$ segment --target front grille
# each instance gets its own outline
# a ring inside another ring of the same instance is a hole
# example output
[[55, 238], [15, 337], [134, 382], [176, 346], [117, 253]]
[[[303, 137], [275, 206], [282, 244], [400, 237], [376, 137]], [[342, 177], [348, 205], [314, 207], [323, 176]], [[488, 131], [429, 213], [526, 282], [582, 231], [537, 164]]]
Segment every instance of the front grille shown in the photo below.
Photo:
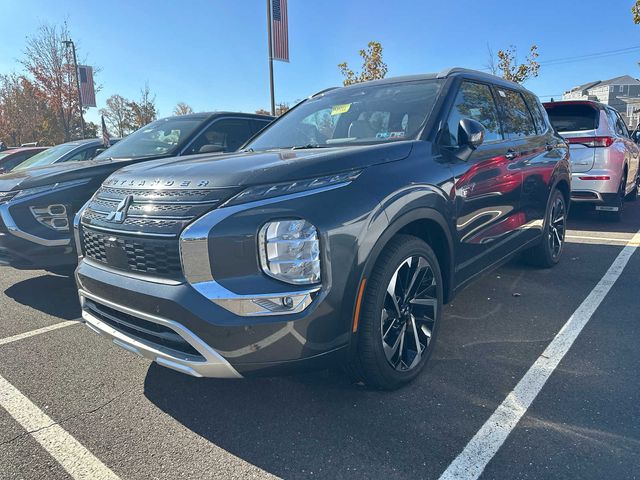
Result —
[[205, 359], [196, 349], [172, 329], [161, 324], [145, 320], [136, 316], [131, 315], [98, 303], [85, 299], [84, 304], [85, 310], [93, 316], [117, 330], [143, 343], [169, 350], [175, 352], [174, 356], [182, 357], [186, 360], [199, 361], [204, 361]]
[[83, 251], [86, 257], [114, 268], [139, 273], [175, 279], [182, 278], [181, 270], [178, 238], [183, 229], [197, 218], [218, 206], [236, 193], [238, 189], [146, 189], [120, 188], [113, 186], [103, 186], [98, 190], [85, 209], [81, 221]]
[[84, 255], [91, 259], [117, 269], [167, 278], [179, 278], [181, 274], [181, 265], [177, 238], [166, 239], [139, 238], [94, 231], [83, 227], [82, 234]]

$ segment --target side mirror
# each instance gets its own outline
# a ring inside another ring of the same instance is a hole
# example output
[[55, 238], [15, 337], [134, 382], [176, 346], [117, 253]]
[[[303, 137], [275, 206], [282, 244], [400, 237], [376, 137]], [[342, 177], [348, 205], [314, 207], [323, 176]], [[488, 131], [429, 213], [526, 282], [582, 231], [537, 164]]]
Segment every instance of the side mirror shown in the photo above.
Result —
[[216, 145], [208, 144], [207, 145], [203, 145], [198, 151], [198, 153], [219, 153], [224, 152], [224, 147], [220, 145]]
[[466, 147], [475, 150], [484, 142], [485, 133], [485, 129], [483, 125], [476, 121], [468, 118], [464, 118], [460, 120], [458, 128], [458, 140], [459, 146], [463, 148]]

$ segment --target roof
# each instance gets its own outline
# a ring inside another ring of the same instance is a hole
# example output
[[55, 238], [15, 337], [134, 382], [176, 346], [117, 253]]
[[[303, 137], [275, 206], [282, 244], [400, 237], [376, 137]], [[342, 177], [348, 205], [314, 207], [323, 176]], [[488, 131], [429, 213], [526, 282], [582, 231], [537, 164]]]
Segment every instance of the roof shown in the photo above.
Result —
[[640, 80], [634, 78], [629, 75], [623, 75], [606, 80], [602, 81], [600, 80], [594, 81], [580, 85], [576, 87], [571, 88], [568, 92], [579, 90], [582, 91], [591, 89], [597, 86], [598, 87], [610, 85], [640, 85]]
[[[500, 84], [506, 87], [522, 90], [527, 90], [521, 85], [488, 73], [475, 70], [458, 67], [449, 67], [437, 73], [430, 73], [410, 75], [406, 76], [390, 77], [382, 79], [365, 82], [368, 85], [379, 85], [406, 82], [447, 78], [457, 76], [462, 76], [491, 82], [495, 84]], [[343, 88], [356, 88], [363, 85], [359, 83]]]
[[163, 120], [177, 118], [183, 118], [188, 119], [188, 118], [200, 120], [207, 120], [219, 116], [238, 116], [255, 118], [260, 119], [272, 119], [276, 118], [269, 115], [264, 115], [260, 114], [239, 112], [221, 111], [216, 111], [212, 112], [201, 112], [182, 115], [176, 115], [162, 118], [158, 120]]
[[11, 153], [11, 154], [26, 151], [35, 150], [39, 150], [41, 151], [51, 147], [48, 146], [37, 146], [33, 147], [11, 147], [5, 150], [0, 151], [0, 153], [4, 154]]
[[608, 106], [597, 101], [587, 100], [561, 100], [563, 101], [543, 102], [544, 108], [549, 107], [567, 105], [589, 105], [595, 108], [600, 110], [604, 109]]

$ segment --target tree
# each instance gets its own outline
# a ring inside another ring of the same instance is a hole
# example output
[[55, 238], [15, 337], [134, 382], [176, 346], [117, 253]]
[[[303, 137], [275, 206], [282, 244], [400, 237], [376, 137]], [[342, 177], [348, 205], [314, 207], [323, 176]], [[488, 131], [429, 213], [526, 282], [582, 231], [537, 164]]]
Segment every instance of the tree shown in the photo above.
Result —
[[289, 104], [284, 102], [280, 102], [276, 107], [275, 114], [277, 118], [287, 112], [290, 108]]
[[18, 145], [29, 142], [38, 142], [42, 144], [54, 144], [55, 131], [51, 134], [56, 121], [41, 94], [30, 80], [17, 74], [0, 75], [0, 139], [13, 145]]
[[120, 95], [115, 94], [109, 97], [106, 101], [106, 107], [100, 110], [100, 114], [104, 116], [106, 122], [113, 134], [121, 138], [129, 134], [133, 129], [133, 114], [129, 105], [131, 102]]
[[173, 111], [174, 115], [180, 116], [181, 115], [185, 115], [194, 113], [194, 112], [191, 106], [190, 106], [184, 102], [179, 102], [176, 106]]
[[259, 115], [271, 115], [271, 112], [267, 110], [261, 108], [261, 109], [256, 110], [255, 113]]
[[63, 41], [70, 38], [70, 33], [65, 23], [60, 27], [45, 24], [40, 26], [35, 35], [27, 38], [27, 43], [21, 63], [32, 77], [33, 85], [51, 110], [55, 119], [55, 127], [51, 132], [53, 143], [59, 143], [80, 136], [80, 126], [79, 109], [75, 74], [70, 54]]
[[488, 71], [493, 75], [499, 75], [498, 67], [496, 62], [496, 58], [494, 54], [493, 50], [489, 44], [487, 42], [488, 59], [487, 63], [485, 66]]
[[141, 96], [139, 101], [130, 101], [128, 105], [132, 113], [132, 128], [136, 130], [157, 119], [157, 109], [155, 103], [155, 95], [152, 96], [150, 90], [148, 82], [146, 82], [144, 87], [141, 91]]
[[388, 70], [387, 64], [382, 59], [383, 48], [380, 42], [370, 41], [366, 50], [363, 49], [358, 52], [363, 61], [361, 73], [356, 73], [348, 67], [347, 61], [337, 65], [341, 73], [344, 77], [343, 83], [345, 86], [366, 81], [385, 78]]
[[633, 15], [633, 19], [635, 24], [640, 24], [640, 0], [636, 0], [635, 4], [633, 5], [631, 10]]
[[537, 49], [537, 45], [533, 44], [530, 48], [530, 53], [526, 58], [524, 63], [518, 65], [517, 54], [517, 50], [515, 46], [511, 46], [505, 50], [499, 50], [497, 54], [498, 59], [498, 63], [497, 67], [503, 78], [518, 83], [523, 83], [530, 78], [539, 76], [539, 64], [536, 60], [539, 55]]

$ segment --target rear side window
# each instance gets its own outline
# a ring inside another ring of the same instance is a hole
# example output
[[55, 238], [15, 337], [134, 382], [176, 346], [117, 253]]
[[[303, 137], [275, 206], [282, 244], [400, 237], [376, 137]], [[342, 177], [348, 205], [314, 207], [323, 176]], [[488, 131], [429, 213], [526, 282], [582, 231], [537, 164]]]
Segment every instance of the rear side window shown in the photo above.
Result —
[[547, 124], [544, 116], [542, 107], [536, 97], [530, 95], [526, 95], [526, 100], [530, 111], [533, 117], [536, 128], [539, 133], [544, 133], [547, 129]]
[[516, 91], [497, 87], [499, 102], [502, 104], [504, 133], [510, 139], [522, 138], [535, 135], [536, 131], [533, 119], [521, 93]]
[[485, 142], [489, 142], [503, 139], [498, 118], [497, 108], [489, 86], [478, 83], [463, 81], [448, 118], [446, 130], [441, 136], [440, 143], [446, 146], [458, 146], [458, 126], [461, 119], [468, 118], [475, 120], [482, 124], [485, 128]]
[[546, 105], [545, 108], [552, 124], [558, 132], [584, 131], [589, 130], [594, 130], [598, 128], [599, 118], [599, 110], [587, 104], [559, 104], [558, 105], [550, 104]]
[[254, 134], [258, 133], [268, 126], [270, 122], [266, 120], [251, 120], [252, 132]]

